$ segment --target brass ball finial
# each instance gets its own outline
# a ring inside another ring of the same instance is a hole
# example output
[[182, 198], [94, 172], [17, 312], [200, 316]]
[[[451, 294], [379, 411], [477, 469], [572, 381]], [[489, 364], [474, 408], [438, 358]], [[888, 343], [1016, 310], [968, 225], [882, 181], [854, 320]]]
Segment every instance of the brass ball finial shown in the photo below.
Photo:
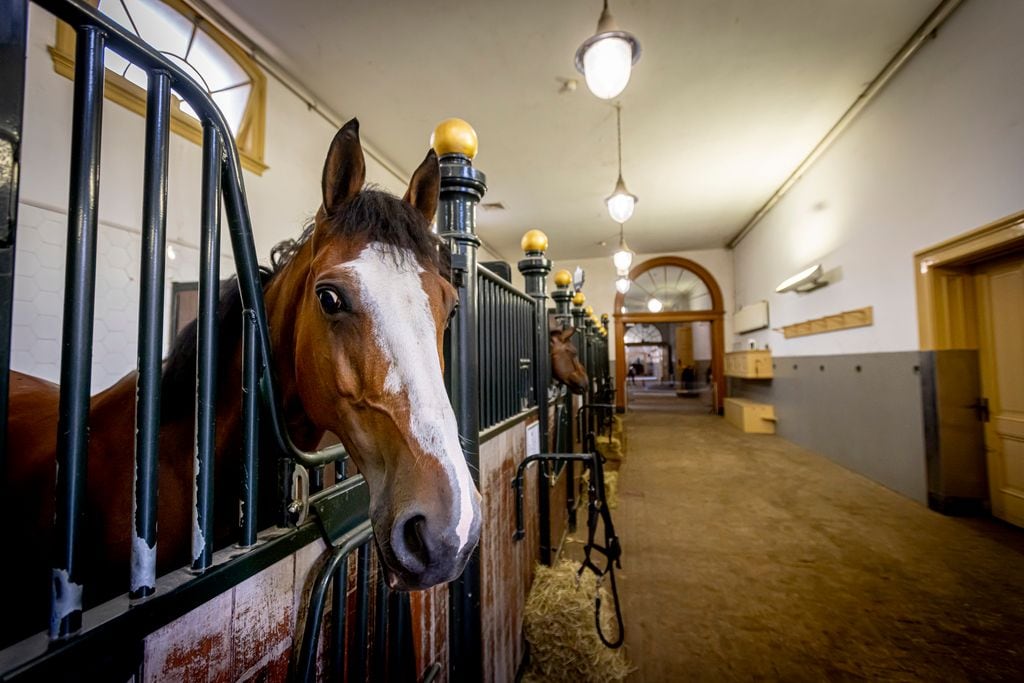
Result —
[[577, 292], [572, 299], [572, 303], [576, 306], [582, 306], [585, 302], [586, 298], [583, 292]]
[[603, 325], [607, 323], [609, 319], [609, 315], [606, 313], [602, 314], [601, 313], [600, 319]]
[[587, 306], [584, 310], [585, 314], [589, 317], [593, 318], [593, 309], [591, 306]]
[[556, 286], [563, 287], [569, 286], [572, 282], [572, 274], [567, 270], [561, 270], [555, 273], [554, 280]]
[[430, 146], [434, 149], [438, 156], [442, 156], [450, 154], [460, 154], [472, 159], [476, 156], [478, 149], [478, 139], [475, 131], [470, 124], [460, 118], [448, 118], [437, 124], [430, 138]]
[[541, 252], [546, 251], [548, 244], [548, 237], [541, 230], [533, 229], [525, 233], [521, 240], [521, 247], [524, 252]]

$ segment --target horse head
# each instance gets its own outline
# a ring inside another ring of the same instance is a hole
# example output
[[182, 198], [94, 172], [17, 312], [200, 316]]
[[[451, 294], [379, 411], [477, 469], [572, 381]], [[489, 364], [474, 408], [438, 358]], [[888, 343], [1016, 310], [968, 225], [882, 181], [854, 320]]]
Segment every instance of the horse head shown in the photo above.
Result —
[[431, 150], [413, 176], [403, 199], [375, 189], [364, 189], [365, 162], [358, 134], [358, 123], [354, 118], [337, 133], [330, 147], [322, 174], [322, 202], [308, 244], [308, 269], [292, 278], [298, 281], [288, 304], [294, 307], [294, 389], [304, 414], [317, 428], [337, 434], [367, 482], [370, 496], [370, 517], [392, 589], [423, 589], [458, 577], [478, 541], [481, 523], [480, 500], [461, 448], [456, 421], [443, 381], [442, 337], [457, 304], [457, 293], [446, 277], [445, 247], [429, 228], [439, 201], [440, 171], [435, 153]]
[[550, 329], [550, 357], [552, 373], [554, 378], [567, 386], [574, 394], [583, 394], [587, 387], [588, 379], [585, 369], [578, 360], [576, 347], [569, 342], [575, 331], [574, 327]]

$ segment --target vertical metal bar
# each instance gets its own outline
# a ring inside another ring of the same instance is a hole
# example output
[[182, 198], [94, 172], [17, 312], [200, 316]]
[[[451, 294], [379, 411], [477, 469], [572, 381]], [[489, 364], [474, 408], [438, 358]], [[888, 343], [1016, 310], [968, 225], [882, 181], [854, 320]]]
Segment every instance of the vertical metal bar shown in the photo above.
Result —
[[18, 208], [20, 159], [24, 97], [27, 24], [28, 13], [27, 0], [0, 0], [0, 81], [4, 93], [0, 100], [0, 496], [6, 497], [7, 448], [6, 432], [9, 391], [9, 367], [10, 363], [16, 235]]
[[201, 222], [202, 233], [199, 295], [195, 463], [195, 511], [192, 552], [192, 571], [204, 572], [212, 564], [213, 548], [213, 489], [215, 437], [217, 353], [217, 312], [219, 297], [219, 268], [222, 142], [216, 128], [208, 123], [203, 126], [203, 148]]
[[479, 346], [479, 361], [483, 370], [479, 375], [480, 391], [479, 396], [481, 429], [486, 428], [490, 423], [490, 404], [488, 388], [489, 379], [487, 370], [488, 366], [489, 338], [489, 325], [487, 299], [488, 288], [487, 281], [478, 274], [477, 277], [479, 281], [478, 291], [481, 298], [479, 316], [477, 322]]
[[[453, 280], [458, 292], [460, 305], [452, 322], [450, 337], [451, 359], [449, 378], [449, 389], [458, 424], [460, 440], [474, 483], [479, 487], [479, 379], [477, 325], [477, 252], [480, 242], [475, 233], [476, 206], [486, 191], [486, 175], [473, 167], [469, 157], [454, 153], [442, 155], [440, 160], [441, 188], [437, 222], [440, 234], [448, 243], [451, 253]], [[478, 548], [473, 553], [462, 575], [449, 584], [451, 617], [449, 627], [449, 680], [454, 682], [483, 680], [482, 648], [481, 599], [480, 592], [481, 568]]]
[[348, 568], [348, 557], [339, 562], [334, 574], [332, 593], [332, 636], [329, 650], [330, 666], [329, 670], [335, 681], [344, 681], [345, 654], [344, 650], [347, 600], [346, 601]]
[[388, 633], [390, 627], [389, 616], [390, 591], [386, 584], [382, 564], [378, 562], [378, 577], [375, 596], [375, 614], [373, 656], [373, 664], [371, 672], [371, 680], [378, 681], [390, 680], [388, 673], [388, 655], [387, 651]]
[[143, 207], [142, 258], [140, 277], [138, 352], [135, 428], [135, 457], [131, 559], [130, 598], [139, 599], [152, 595], [156, 589], [157, 506], [164, 290], [167, 188], [170, 108], [170, 77], [166, 72], [156, 71], [149, 75], [147, 102]]
[[[550, 378], [547, 325], [547, 295], [546, 291], [547, 277], [551, 269], [551, 261], [546, 258], [544, 252], [547, 246], [547, 237], [543, 238], [543, 244], [532, 244], [524, 237], [525, 256], [518, 264], [518, 269], [524, 277], [526, 293], [532, 298], [527, 309], [528, 317], [524, 326], [528, 331], [527, 349], [533, 365], [532, 380], [533, 392], [538, 410], [538, 423], [541, 451], [546, 450], [550, 433], [548, 395], [547, 390]], [[540, 562], [545, 565], [551, 565], [550, 488], [547, 478], [547, 466], [542, 464], [536, 468], [538, 496]]]
[[400, 675], [405, 663], [402, 659], [402, 641], [404, 637], [402, 620], [401, 593], [389, 590], [387, 598], [388, 629], [386, 650], [387, 654], [388, 680], [405, 680]]
[[501, 404], [500, 418], [504, 420], [510, 416], [509, 401], [509, 380], [510, 368], [509, 364], [510, 348], [510, 333], [511, 329], [509, 312], [510, 304], [507, 290], [499, 286], [498, 290], [499, 300], [497, 311], [499, 316], [498, 327], [499, 356], [500, 362], [497, 374]]
[[487, 332], [485, 338], [480, 340], [480, 350], [483, 357], [481, 363], [482, 372], [481, 381], [487, 405], [487, 415], [484, 423], [488, 426], [496, 424], [498, 415], [496, 386], [495, 379], [495, 370], [497, 358], [496, 347], [495, 285], [482, 277], [481, 284], [484, 297], [481, 303], [480, 314], [486, 322], [486, 328]]
[[258, 403], [259, 397], [258, 377], [259, 373], [259, 353], [257, 338], [257, 326], [255, 314], [250, 308], [243, 311], [242, 369], [242, 483], [240, 507], [240, 547], [252, 547], [257, 541], [258, 523], [259, 440], [258, 435], [259, 407]]
[[359, 683], [365, 683], [367, 675], [368, 651], [370, 554], [372, 552], [370, 543], [366, 543], [359, 548], [357, 558], [356, 619], [353, 658], [350, 663], [350, 680]]
[[52, 578], [50, 637], [59, 638], [75, 634], [81, 627], [82, 591], [79, 533], [84, 521], [84, 501], [86, 489], [95, 278], [104, 67], [103, 58], [105, 35], [94, 27], [83, 27], [78, 31], [76, 53], [66, 269], [57, 443], [56, 530], [57, 546]]

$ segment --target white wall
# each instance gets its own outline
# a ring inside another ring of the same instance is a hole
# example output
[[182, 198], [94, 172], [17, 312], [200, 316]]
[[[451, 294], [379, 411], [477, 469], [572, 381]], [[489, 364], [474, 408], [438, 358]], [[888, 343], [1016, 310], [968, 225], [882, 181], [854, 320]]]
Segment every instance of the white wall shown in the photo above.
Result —
[[[59, 373], [59, 348], [69, 177], [73, 82], [55, 73], [47, 49], [55, 40], [56, 26], [52, 16], [32, 5], [30, 19], [16, 273], [12, 368], [56, 381]], [[97, 275], [97, 318], [94, 349], [93, 389], [102, 389], [135, 367], [137, 328], [144, 141], [144, 119], [137, 114], [105, 100], [101, 165], [99, 251]], [[335, 129], [273, 79], [268, 79], [265, 163], [270, 167], [262, 176], [244, 172], [257, 252], [261, 262], [268, 262], [270, 248], [282, 239], [298, 236], [320, 203], [320, 181], [323, 161]], [[198, 277], [199, 216], [201, 148], [179, 136], [171, 136], [167, 239], [175, 248], [177, 259], [167, 261], [168, 284], [165, 297], [169, 308], [170, 281], [195, 281]], [[404, 191], [405, 181], [367, 157], [367, 180], [400, 195]], [[225, 223], [222, 245], [222, 277], [234, 272]]]
[[[937, 35], [901, 72], [735, 250], [736, 307], [767, 298], [772, 328], [864, 306], [874, 306], [875, 324], [871, 327], [785, 340], [780, 332], [767, 330], [741, 335], [736, 347], [752, 336], [780, 355], [841, 354], [918, 349], [912, 252], [1024, 208], [1024, 44], [1019, 35], [1024, 22], [1024, 3], [1014, 0], [988, 0], [964, 3]], [[773, 288], [787, 277], [818, 261], [826, 271], [840, 270], [836, 282], [812, 293], [776, 295]]]
[[[552, 274], [563, 268], [572, 272], [579, 265], [585, 270], [586, 280], [583, 291], [587, 299], [587, 304], [593, 307], [595, 313], [599, 315], [606, 313], [614, 320], [614, 303], [617, 292], [615, 288], [616, 272], [609, 253], [608, 257], [577, 260], [562, 260], [554, 263]], [[733, 255], [726, 249], [674, 252], [663, 254], [638, 254], [634, 256], [633, 267], [657, 256], [678, 256], [694, 261], [708, 270], [715, 279], [722, 291], [726, 311], [725, 320], [725, 329], [726, 339], [730, 339], [732, 334], [732, 317], [734, 296], [733, 289]], [[611, 357], [615, 359], [615, 344], [609, 344]], [[549, 284], [549, 289], [553, 288], [553, 284]]]

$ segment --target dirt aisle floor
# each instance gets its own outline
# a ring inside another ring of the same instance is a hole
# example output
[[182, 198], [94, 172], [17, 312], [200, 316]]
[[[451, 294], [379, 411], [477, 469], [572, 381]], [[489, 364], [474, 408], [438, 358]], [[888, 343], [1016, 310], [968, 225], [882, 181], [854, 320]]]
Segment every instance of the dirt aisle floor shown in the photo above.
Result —
[[624, 552], [620, 583], [626, 622], [628, 655], [638, 669], [630, 681], [729, 680], [1024, 680], [1024, 531], [991, 520], [947, 518], [777, 437], [743, 434], [719, 418], [691, 410], [685, 415], [664, 408], [672, 399], [645, 399], [626, 417], [627, 456], [619, 474], [619, 505], [615, 517]]

